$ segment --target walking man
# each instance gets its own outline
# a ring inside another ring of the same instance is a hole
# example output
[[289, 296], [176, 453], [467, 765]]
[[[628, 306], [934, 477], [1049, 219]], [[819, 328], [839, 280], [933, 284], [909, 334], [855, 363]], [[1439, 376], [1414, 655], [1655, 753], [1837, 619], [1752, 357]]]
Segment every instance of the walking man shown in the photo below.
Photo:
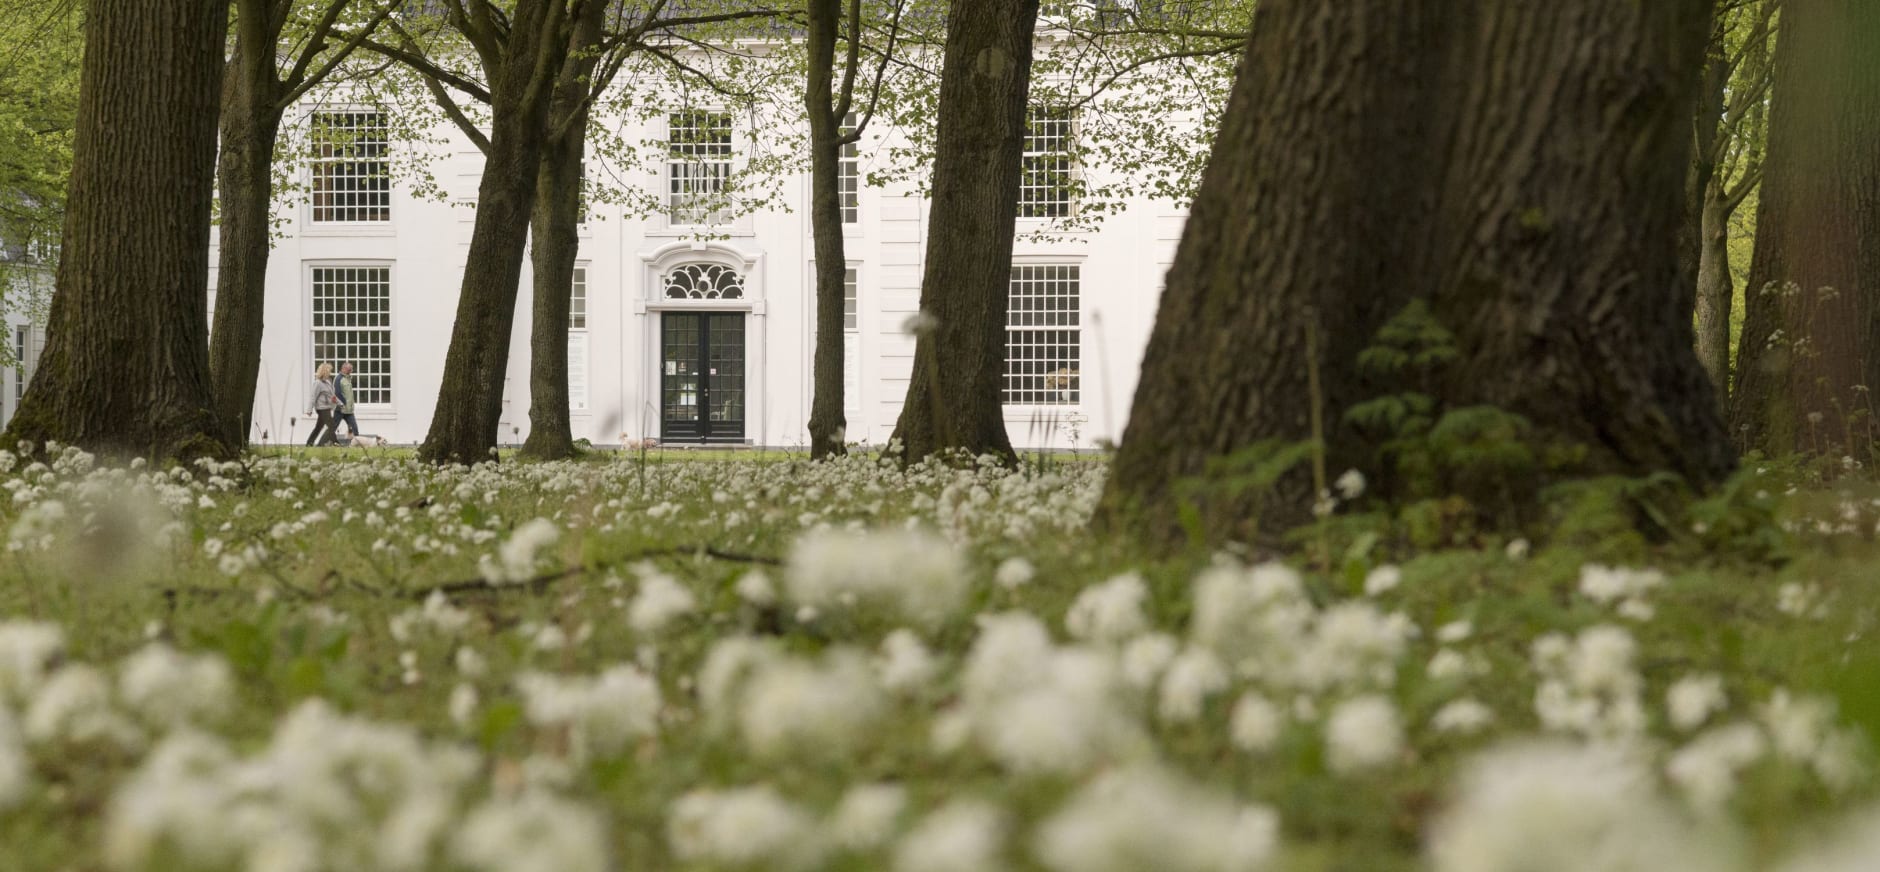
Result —
[[340, 404], [335, 415], [336, 421], [346, 424], [348, 441], [359, 436], [359, 427], [354, 416], [354, 389], [351, 377], [353, 366], [350, 362], [341, 362], [336, 383], [338, 399]]

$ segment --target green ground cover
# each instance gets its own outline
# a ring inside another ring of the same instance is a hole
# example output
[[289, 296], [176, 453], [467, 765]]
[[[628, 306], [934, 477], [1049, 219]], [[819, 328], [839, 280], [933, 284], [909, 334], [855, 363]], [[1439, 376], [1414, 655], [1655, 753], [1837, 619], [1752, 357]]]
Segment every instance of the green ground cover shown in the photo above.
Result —
[[865, 457], [816, 466], [784, 453], [711, 457], [675, 452], [600, 454], [579, 462], [434, 470], [399, 452], [289, 451], [195, 469], [109, 468], [70, 450], [50, 466], [1, 457], [0, 674], [0, 868], [28, 870], [991, 870], [1779, 870], [1870, 870], [1880, 844], [1870, 753], [1879, 730], [1880, 491], [1860, 474], [1752, 467], [1724, 495], [1700, 502], [1657, 497], [1650, 484], [1613, 482], [1561, 493], [1525, 539], [1397, 522], [1354, 494], [1291, 555], [1242, 550], [1151, 559], [1085, 527], [1103, 482], [1102, 463], [897, 470]]

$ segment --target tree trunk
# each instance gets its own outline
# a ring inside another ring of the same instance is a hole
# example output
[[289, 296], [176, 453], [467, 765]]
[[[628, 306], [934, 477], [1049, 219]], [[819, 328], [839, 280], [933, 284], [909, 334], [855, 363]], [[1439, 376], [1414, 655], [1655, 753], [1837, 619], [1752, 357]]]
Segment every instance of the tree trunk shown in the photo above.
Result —
[[1719, 18], [1714, 24], [1707, 44], [1702, 76], [1692, 120], [1693, 147], [1684, 182], [1685, 206], [1677, 237], [1677, 247], [1682, 277], [1679, 290], [1684, 296], [1684, 308], [1692, 310], [1701, 305], [1700, 275], [1703, 265], [1705, 211], [1717, 176], [1718, 142], [1724, 135], [1724, 117], [1732, 68], [1728, 59], [1725, 22]]
[[224, 80], [220, 130], [221, 143], [218, 182], [220, 199], [219, 262], [213, 328], [210, 345], [210, 366], [217, 420], [229, 452], [239, 452], [248, 441], [263, 338], [267, 271], [270, 247], [273, 154], [279, 130], [280, 112], [276, 107], [273, 46], [251, 44], [248, 27], [243, 28]]
[[1727, 408], [1730, 385], [1730, 327], [1734, 288], [1729, 261], [1729, 214], [1724, 202], [1720, 182], [1713, 182], [1702, 207], [1696, 306], [1697, 355], [1715, 389], [1721, 408]]
[[812, 460], [845, 454], [846, 429], [845, 408], [844, 302], [846, 261], [839, 190], [840, 120], [834, 113], [834, 69], [837, 26], [842, 16], [840, 0], [808, 0], [807, 67], [805, 101], [810, 127], [811, 175], [811, 220], [815, 261], [815, 335], [812, 408], [808, 423]]
[[531, 329], [531, 431], [521, 450], [522, 456], [543, 460], [564, 459], [575, 455], [570, 420], [568, 357], [572, 280], [579, 249], [578, 228], [582, 219], [583, 165], [591, 102], [587, 99], [600, 60], [606, 4], [590, 3], [576, 18], [573, 48], [563, 60], [548, 113], [549, 135], [543, 147], [532, 219], [533, 298]]
[[225, 453], [217, 434], [208, 362], [207, 293], [209, 222], [213, 188], [218, 94], [228, 22], [228, 0], [92, 0], [87, 5], [85, 53], [61, 262], [42, 360], [7, 434], [9, 440], [58, 441], [101, 452], [184, 458]]
[[573, 269], [577, 259], [582, 186], [581, 172], [588, 112], [582, 108], [574, 130], [549, 142], [542, 151], [532, 223], [533, 303], [531, 329], [531, 430], [520, 451], [526, 457], [543, 460], [565, 459], [574, 455], [570, 416], [568, 350]]
[[936, 452], [953, 449], [1010, 460], [1015, 458], [1002, 416], [1001, 390], [1004, 372], [1008, 297], [1035, 24], [1040, 0], [957, 0], [950, 6], [938, 107], [929, 228], [920, 306], [925, 323], [919, 331], [909, 390], [894, 434], [905, 462], [917, 462]]
[[1327, 469], [1359, 468], [1390, 490], [1369, 442], [1340, 418], [1353, 403], [1404, 390], [1403, 384], [1367, 385], [1355, 362], [1388, 317], [1419, 299], [1453, 334], [1457, 357], [1431, 388], [1440, 409], [1492, 406], [1525, 417], [1540, 438], [1582, 446], [1581, 473], [1671, 471], [1702, 487], [1725, 475], [1733, 463], [1707, 380], [1695, 359], [1675, 240], [1691, 143], [1687, 126], [1708, 23], [1708, 0], [1586, 0], [1511, 5], [1493, 0], [1358, 0], [1337, 4], [1274, 0], [1262, 3], [1216, 144], [1171, 270], [1106, 498], [1104, 520], [1164, 546], [1190, 534], [1214, 543], [1283, 529], [1309, 517], [1317, 477], [1294, 471], [1270, 490], [1220, 475], [1221, 469], [1322, 435]]
[[491, 134], [478, 194], [477, 210], [450, 344], [431, 427], [418, 454], [429, 462], [470, 464], [494, 458], [519, 281], [535, 196], [554, 83], [569, 50], [569, 9], [584, 6], [578, 0], [565, 6], [562, 0], [519, 0], [495, 64], [486, 63], [491, 95]]
[[1861, 0], [1790, 0], [1783, 8], [1753, 260], [1747, 284], [1745, 323], [1739, 348], [1738, 389], [1732, 418], [1746, 444], [1775, 454], [1796, 450], [1851, 453], [1864, 459], [1880, 434], [1871, 390], [1880, 386], [1880, 51], [1880, 6]]

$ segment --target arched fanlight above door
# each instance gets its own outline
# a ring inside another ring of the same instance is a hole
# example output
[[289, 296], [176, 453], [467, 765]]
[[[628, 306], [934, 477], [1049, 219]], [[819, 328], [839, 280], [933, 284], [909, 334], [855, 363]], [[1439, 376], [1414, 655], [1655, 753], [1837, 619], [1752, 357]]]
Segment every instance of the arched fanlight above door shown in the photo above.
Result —
[[744, 277], [730, 266], [707, 263], [689, 263], [675, 267], [665, 277], [664, 298], [669, 299], [712, 300], [735, 300], [744, 298]]

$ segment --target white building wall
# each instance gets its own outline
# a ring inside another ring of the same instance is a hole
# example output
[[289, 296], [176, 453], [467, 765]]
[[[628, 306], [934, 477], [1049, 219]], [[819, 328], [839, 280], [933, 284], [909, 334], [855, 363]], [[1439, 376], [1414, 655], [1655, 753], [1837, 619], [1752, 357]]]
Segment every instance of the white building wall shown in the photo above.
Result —
[[[788, 181], [792, 211], [771, 210], [740, 218], [725, 239], [696, 240], [687, 229], [667, 228], [663, 218], [641, 220], [598, 205], [581, 233], [578, 263], [587, 269], [589, 407], [572, 415], [573, 435], [603, 446], [659, 436], [659, 316], [664, 311], [709, 309], [744, 313], [746, 328], [746, 442], [766, 446], [806, 446], [813, 341], [813, 251], [808, 216], [807, 176]], [[385, 265], [391, 269], [393, 403], [357, 407], [362, 430], [401, 445], [423, 441], [436, 403], [473, 222], [482, 155], [457, 134], [446, 156], [430, 168], [452, 202], [418, 199], [403, 182], [394, 182], [392, 220], [382, 224], [328, 225], [312, 223], [310, 205], [296, 205], [270, 260], [263, 352], [251, 439], [272, 444], [306, 439], [312, 368], [311, 269], [321, 265]], [[1146, 198], [1091, 230], [1046, 243], [1025, 238], [1043, 222], [1022, 219], [1014, 262], [1075, 264], [1081, 267], [1080, 403], [1006, 408], [1006, 420], [1015, 445], [1030, 448], [1086, 447], [1121, 434], [1165, 273], [1184, 219], [1180, 210]], [[859, 397], [850, 400], [849, 440], [884, 444], [892, 431], [910, 380], [914, 343], [901, 326], [918, 311], [928, 203], [904, 186], [861, 190], [859, 223], [845, 227], [848, 261], [859, 270]], [[529, 432], [530, 276], [526, 263], [517, 296], [499, 443], [518, 444]], [[732, 264], [745, 271], [746, 299], [737, 302], [675, 303], [659, 298], [658, 278], [673, 265], [690, 259]], [[638, 182], [663, 191], [664, 178], [646, 173]], [[648, 128], [628, 137], [663, 134]]]

